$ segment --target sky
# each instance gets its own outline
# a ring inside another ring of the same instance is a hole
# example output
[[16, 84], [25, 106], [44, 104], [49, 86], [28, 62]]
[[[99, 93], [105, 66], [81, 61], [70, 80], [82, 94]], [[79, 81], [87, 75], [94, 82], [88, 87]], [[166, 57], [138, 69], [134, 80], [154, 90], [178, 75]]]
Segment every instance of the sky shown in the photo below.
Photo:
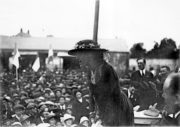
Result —
[[[68, 38], [92, 38], [93, 34], [94, 16], [95, 4], [95, 0], [0, 0], [0, 35], [14, 35], [18, 33], [22, 27], [25, 32], [30, 29], [30, 35], [38, 37], [44, 37], [47, 35], [54, 35], [55, 37]], [[155, 41], [160, 42], [164, 37], [171, 38], [176, 41], [178, 46], [180, 43], [180, 10], [179, 6], [180, 4], [180, 0], [100, 0], [99, 24], [99, 28], [98, 37], [103, 39], [107, 39], [120, 38], [126, 40], [127, 44], [129, 48], [135, 43], [140, 42], [144, 42], [144, 47], [148, 50], [152, 48]]]

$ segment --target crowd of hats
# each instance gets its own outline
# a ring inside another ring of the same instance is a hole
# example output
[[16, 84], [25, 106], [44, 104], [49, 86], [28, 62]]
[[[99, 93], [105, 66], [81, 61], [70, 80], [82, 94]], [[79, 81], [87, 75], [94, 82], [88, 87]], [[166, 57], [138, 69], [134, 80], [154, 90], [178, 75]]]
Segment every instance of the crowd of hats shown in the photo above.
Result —
[[[5, 124], [9, 123], [9, 125], [18, 124], [23, 124], [11, 121], [11, 117], [14, 113], [15, 111], [20, 110], [24, 110], [28, 115], [28, 110], [31, 109], [37, 108], [39, 112], [37, 113], [42, 113], [47, 114], [49, 118], [56, 118], [53, 116], [57, 116], [54, 113], [56, 109], [56, 107], [59, 101], [59, 97], [64, 97], [66, 102], [68, 105], [67, 109], [71, 109], [72, 107], [71, 103], [75, 97], [75, 92], [80, 90], [81, 91], [84, 98], [88, 101], [89, 101], [89, 89], [87, 83], [87, 75], [86, 73], [79, 70], [71, 70], [50, 72], [45, 70], [41, 70], [35, 73], [36, 72], [24, 70], [23, 69], [22, 73], [19, 73], [19, 78], [17, 82], [16, 77], [14, 73], [10, 72], [5, 72], [1, 73], [0, 78], [2, 92], [1, 101], [1, 124]], [[74, 119], [73, 116], [71, 116], [65, 115], [63, 120], [65, 120], [71, 117]], [[9, 108], [8, 110], [4, 103], [9, 104]]]

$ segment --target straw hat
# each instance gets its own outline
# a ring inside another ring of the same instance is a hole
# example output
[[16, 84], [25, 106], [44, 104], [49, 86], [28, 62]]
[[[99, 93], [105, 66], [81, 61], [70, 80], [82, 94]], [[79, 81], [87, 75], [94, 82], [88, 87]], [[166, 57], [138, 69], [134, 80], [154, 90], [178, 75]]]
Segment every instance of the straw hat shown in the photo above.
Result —
[[85, 121], [89, 121], [89, 119], [87, 117], [83, 116], [82, 118], [81, 116], [80, 123], [81, 124]]
[[69, 115], [71, 114], [64, 114], [64, 117], [62, 119], [63, 124], [66, 120], [72, 119], [74, 122], [75, 118], [76, 117]]

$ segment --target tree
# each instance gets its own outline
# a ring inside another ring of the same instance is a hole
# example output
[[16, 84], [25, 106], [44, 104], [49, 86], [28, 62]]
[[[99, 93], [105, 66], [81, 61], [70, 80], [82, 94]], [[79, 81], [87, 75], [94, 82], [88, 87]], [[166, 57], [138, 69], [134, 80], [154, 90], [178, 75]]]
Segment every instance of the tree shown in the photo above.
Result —
[[160, 44], [159, 44], [156, 42], [154, 46], [154, 48], [147, 52], [147, 57], [152, 58], [171, 58], [176, 59], [178, 54], [177, 49], [176, 43], [173, 39], [169, 38], [165, 38], [161, 40]]
[[146, 49], [143, 48], [143, 45], [145, 44], [141, 43], [135, 43], [130, 50], [130, 57], [133, 58], [144, 57], [146, 53]]

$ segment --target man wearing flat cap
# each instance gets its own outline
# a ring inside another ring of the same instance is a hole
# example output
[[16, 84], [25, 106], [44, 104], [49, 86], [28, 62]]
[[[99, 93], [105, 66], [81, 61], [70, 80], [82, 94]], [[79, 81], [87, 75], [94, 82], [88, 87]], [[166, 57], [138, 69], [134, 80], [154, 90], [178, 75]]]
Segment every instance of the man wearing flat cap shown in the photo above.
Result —
[[107, 63], [104, 59], [104, 53], [108, 50], [104, 49], [100, 48], [100, 47], [97, 42], [96, 42], [92, 40], [83, 40], [81, 41], [80, 41], [76, 44], [75, 49], [69, 51], [68, 54], [76, 56], [79, 59], [81, 67], [85, 69], [88, 73], [90, 92], [91, 90], [91, 110], [93, 111], [98, 110], [101, 119], [104, 126], [112, 126], [129, 125], [133, 125], [133, 122], [134, 118], [132, 106], [130, 102], [126, 96], [122, 91], [120, 88], [119, 81], [118, 77], [112, 66]]

